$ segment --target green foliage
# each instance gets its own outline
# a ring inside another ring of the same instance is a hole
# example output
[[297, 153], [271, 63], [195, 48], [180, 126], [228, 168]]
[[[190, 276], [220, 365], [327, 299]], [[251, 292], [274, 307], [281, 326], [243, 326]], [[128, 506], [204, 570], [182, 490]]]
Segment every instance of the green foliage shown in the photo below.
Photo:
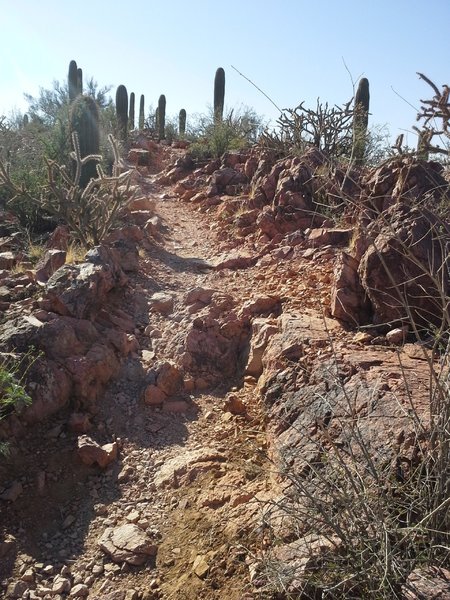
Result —
[[[72, 133], [76, 132], [78, 137], [81, 159], [89, 155], [98, 155], [100, 145], [99, 122], [99, 112], [95, 101], [92, 97], [80, 95], [72, 103], [70, 114], [70, 128]], [[97, 174], [95, 161], [91, 160], [82, 165], [79, 185], [84, 188], [92, 178], [95, 178]]]
[[158, 135], [160, 140], [165, 139], [165, 128], [166, 106], [166, 100], [165, 95], [160, 95], [158, 102]]
[[202, 160], [213, 157], [219, 157], [227, 151], [244, 149], [257, 141], [264, 128], [263, 118], [256, 114], [254, 110], [248, 107], [243, 106], [236, 110], [230, 110], [224, 119], [220, 122], [216, 122], [214, 111], [207, 115], [201, 115], [195, 120], [195, 116], [189, 121], [193, 123], [187, 132], [186, 137], [193, 142], [189, 149], [189, 154], [194, 158]]
[[139, 130], [143, 130], [144, 128], [145, 121], [144, 110], [144, 106], [145, 100], [144, 95], [141, 95], [140, 99], [139, 112]]
[[369, 105], [370, 96], [369, 91], [369, 83], [367, 78], [362, 78], [359, 83], [354, 102], [353, 131], [353, 140], [352, 157], [356, 164], [361, 164], [364, 162], [366, 147], [367, 129], [368, 125]]
[[123, 85], [119, 85], [116, 92], [116, 110], [118, 126], [118, 133], [120, 141], [124, 141], [127, 139], [128, 121], [128, 95], [126, 87]]
[[78, 241], [86, 248], [99, 244], [117, 222], [121, 209], [131, 196], [130, 187], [131, 172], [120, 173], [120, 159], [117, 144], [110, 134], [109, 138], [114, 155], [112, 176], [107, 176], [99, 164], [97, 166], [98, 177], [90, 180], [84, 189], [80, 185], [83, 166], [91, 161], [101, 162], [102, 157], [90, 155], [82, 157], [76, 132], [72, 134], [73, 150], [71, 157], [75, 162], [76, 168], [72, 176], [65, 166], [47, 159], [47, 180], [45, 185], [40, 188], [38, 195], [32, 195], [23, 184], [17, 185], [12, 181], [7, 166], [0, 161], [0, 188], [4, 188], [12, 195], [13, 199], [17, 197], [26, 198], [28, 202], [36, 205], [68, 225]]
[[24, 383], [27, 373], [40, 354], [36, 352], [32, 347], [26, 354], [21, 357], [11, 353], [0, 353], [0, 421], [15, 411], [19, 411], [31, 404], [32, 400], [30, 396], [25, 390]]
[[214, 120], [217, 122], [221, 122], [223, 118], [224, 105], [225, 89], [225, 74], [224, 69], [220, 67], [216, 71], [214, 83]]

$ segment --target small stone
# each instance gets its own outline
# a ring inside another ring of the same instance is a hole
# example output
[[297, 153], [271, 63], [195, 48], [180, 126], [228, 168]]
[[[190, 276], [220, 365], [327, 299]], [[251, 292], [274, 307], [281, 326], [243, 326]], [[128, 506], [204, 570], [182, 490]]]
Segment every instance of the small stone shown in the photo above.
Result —
[[199, 578], [203, 579], [207, 574], [209, 570], [210, 566], [207, 561], [206, 556], [202, 555], [197, 555], [197, 556], [194, 562], [192, 570]]
[[150, 311], [157, 312], [163, 315], [168, 315], [173, 311], [174, 303], [173, 297], [168, 294], [157, 292], [150, 298], [149, 303]]
[[52, 587], [52, 594], [60, 594], [69, 592], [71, 588], [71, 582], [68, 578], [61, 576], [57, 576], [54, 581]]
[[89, 593], [89, 589], [86, 585], [82, 584], [76, 584], [72, 589], [70, 593], [70, 598], [74, 598], [87, 597]]
[[156, 406], [162, 404], [167, 397], [165, 393], [158, 387], [154, 385], [149, 385], [145, 390], [144, 396], [144, 400], [145, 404], [152, 406]]
[[234, 415], [242, 415], [246, 414], [247, 410], [244, 402], [237, 396], [231, 393], [227, 398], [224, 405], [224, 409]]
[[8, 489], [0, 495], [0, 499], [6, 501], [15, 502], [22, 493], [23, 489], [22, 483], [18, 481], [14, 481]]
[[408, 325], [403, 326], [403, 327], [390, 330], [386, 335], [386, 339], [388, 343], [396, 345], [405, 342], [407, 334], [409, 329]]
[[29, 583], [33, 583], [35, 578], [35, 574], [33, 569], [32, 568], [28, 568], [23, 574], [21, 578], [24, 581]]

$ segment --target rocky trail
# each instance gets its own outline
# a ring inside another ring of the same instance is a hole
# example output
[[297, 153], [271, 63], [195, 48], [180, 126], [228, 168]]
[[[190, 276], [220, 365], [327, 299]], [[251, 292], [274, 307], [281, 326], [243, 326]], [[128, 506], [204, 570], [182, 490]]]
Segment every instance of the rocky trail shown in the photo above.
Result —
[[[272, 574], [284, 589], [296, 590], [308, 563], [305, 552], [305, 526], [281, 500], [288, 486], [280, 470], [280, 456], [294, 473], [302, 473], [331, 439], [343, 444], [345, 424], [361, 418], [368, 449], [390, 461], [410, 456], [413, 446], [407, 413], [412, 392], [417, 410], [424, 412], [428, 401], [426, 355], [399, 328], [381, 333], [372, 327], [358, 329], [344, 320], [348, 313], [356, 322], [367, 308], [355, 280], [354, 258], [341, 259], [342, 248], [352, 243], [352, 228], [333, 228], [324, 218], [297, 232], [306, 215], [289, 213], [289, 202], [270, 212], [238, 205], [235, 186], [213, 181], [221, 194], [203, 192], [207, 178], [219, 165], [196, 170], [197, 185], [179, 183], [180, 173], [173, 177], [173, 153], [154, 172], [170, 163], [162, 177], [142, 169], [136, 180], [143, 194], [122, 233], [108, 241], [113, 249], [93, 251], [84, 265], [59, 269], [47, 278], [44, 297], [23, 298], [7, 305], [12, 317], [0, 342], [18, 348], [36, 339], [49, 358], [34, 379], [37, 398], [24, 430], [13, 420], [8, 431], [16, 434], [11, 456], [0, 463], [0, 577], [2, 598], [55, 599], [86, 597], [96, 600], [246, 600], [278, 597], [264, 570], [266, 552], [274, 550], [279, 572]], [[339, 303], [332, 297], [335, 277], [347, 277]], [[263, 189], [276, 191], [271, 171], [266, 168]], [[229, 179], [232, 169], [227, 165], [216, 172]], [[292, 162], [291, 170], [302, 173], [305, 165]], [[279, 181], [292, 187], [292, 177], [283, 179], [277, 166]], [[295, 204], [299, 195], [288, 191], [286, 197]], [[255, 219], [263, 234], [255, 237]], [[72, 391], [78, 400], [68, 402]]]

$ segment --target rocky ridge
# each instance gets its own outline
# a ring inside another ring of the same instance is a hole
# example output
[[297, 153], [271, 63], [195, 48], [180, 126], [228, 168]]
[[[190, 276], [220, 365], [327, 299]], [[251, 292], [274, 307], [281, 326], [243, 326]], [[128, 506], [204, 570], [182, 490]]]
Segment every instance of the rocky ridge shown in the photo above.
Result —
[[[324, 159], [314, 151], [301, 158], [274, 161], [273, 155], [231, 154], [194, 172], [182, 151], [164, 172], [150, 176], [139, 154], [143, 199], [129, 209], [128, 224], [77, 265], [60, 265], [61, 255], [53, 251], [37, 273], [9, 274], [17, 254], [4, 263], [4, 318], [0, 339], [2, 351], [24, 353], [31, 344], [43, 353], [29, 371], [34, 405], [2, 423], [3, 435], [14, 440], [11, 457], [0, 466], [2, 514], [1, 575], [5, 597], [24, 598], [256, 598], [272, 589], [262, 567], [276, 545], [276, 564], [289, 565], [292, 575], [283, 584], [298, 594], [310, 564], [304, 541], [308, 534], [278, 508], [287, 491], [283, 468], [299, 474], [317, 459], [318, 448], [331, 439], [338, 445], [345, 441], [345, 425], [358, 414], [370, 452], [395, 466], [412, 459], [417, 445], [407, 412], [411, 395], [421, 416], [427, 412], [429, 374], [426, 349], [414, 342], [400, 303], [392, 303], [392, 281], [383, 280], [369, 240], [378, 240], [383, 255], [395, 265], [401, 252], [388, 240], [394, 233], [422, 257], [430, 247], [442, 248], [443, 229], [438, 239], [424, 229], [424, 216], [406, 208], [405, 195], [430, 201], [428, 194], [449, 188], [438, 169], [410, 168], [403, 161], [370, 174], [361, 192], [362, 217], [339, 227], [317, 211], [315, 200], [319, 192], [334, 198], [351, 188], [353, 179], [337, 172], [334, 179], [319, 178]], [[438, 314], [432, 293], [416, 304], [417, 322], [426, 314]], [[424, 274], [411, 271], [397, 274], [417, 283], [407, 291], [415, 299], [418, 285], [430, 288], [430, 282], [417, 280]], [[387, 224], [373, 218], [373, 210], [393, 213]], [[307, 545], [321, 552], [325, 541], [316, 539]], [[373, 203], [381, 196], [385, 199], [381, 207]]]

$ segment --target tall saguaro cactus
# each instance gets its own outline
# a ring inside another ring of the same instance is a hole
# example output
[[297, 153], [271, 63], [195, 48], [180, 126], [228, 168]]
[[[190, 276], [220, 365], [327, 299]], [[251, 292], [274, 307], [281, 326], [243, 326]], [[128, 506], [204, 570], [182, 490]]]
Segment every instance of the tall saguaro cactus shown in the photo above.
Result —
[[144, 112], [144, 105], [145, 101], [144, 94], [140, 96], [139, 116], [139, 130], [143, 130], [144, 128], [145, 121]]
[[[91, 96], [79, 95], [72, 103], [70, 113], [70, 130], [77, 133], [79, 142], [81, 159], [91, 155], [99, 155], [99, 146], [100, 142], [99, 127], [99, 113], [97, 105], [95, 101]], [[96, 166], [96, 160], [90, 160], [82, 166], [81, 176], [79, 183], [81, 187], [85, 187], [91, 179], [97, 177]]]
[[77, 95], [81, 95], [83, 92], [83, 77], [82, 70], [83, 69], [79, 68], [77, 70]]
[[157, 117], [158, 125], [158, 136], [160, 140], [165, 139], [165, 120], [166, 104], [166, 100], [165, 95], [160, 95], [158, 102], [158, 119]]
[[135, 96], [134, 92], [130, 92], [129, 113], [129, 120], [128, 124], [130, 130], [133, 130], [135, 126]]
[[355, 97], [354, 106], [353, 129], [353, 142], [352, 157], [356, 164], [361, 164], [364, 160], [366, 146], [370, 96], [369, 91], [369, 82], [367, 78], [362, 78], [359, 83]]
[[179, 113], [179, 135], [181, 138], [185, 136], [186, 128], [186, 111], [185, 109], [181, 109]]
[[220, 67], [216, 71], [214, 83], [214, 118], [215, 122], [221, 122], [223, 118], [224, 105], [225, 89], [225, 73], [224, 69]]
[[78, 81], [78, 69], [76, 61], [72, 60], [69, 65], [68, 80], [69, 103], [72, 103], [79, 94], [78, 92], [79, 88]]
[[116, 112], [118, 124], [118, 133], [121, 140], [124, 141], [127, 139], [128, 113], [128, 95], [126, 87], [123, 85], [119, 85], [116, 92]]

